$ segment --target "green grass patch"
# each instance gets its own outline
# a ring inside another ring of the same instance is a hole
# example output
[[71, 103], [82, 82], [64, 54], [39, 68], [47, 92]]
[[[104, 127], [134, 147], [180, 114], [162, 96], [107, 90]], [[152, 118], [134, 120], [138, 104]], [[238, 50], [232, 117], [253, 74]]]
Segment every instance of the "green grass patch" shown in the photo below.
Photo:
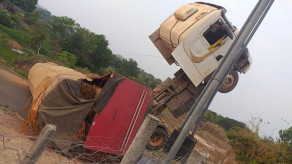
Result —
[[11, 69], [12, 69], [18, 73], [22, 76], [27, 78], [28, 74], [28, 69], [22, 68], [16, 69], [18, 68], [14, 68], [15, 61], [18, 60], [24, 60], [29, 58], [31, 56], [22, 55], [24, 54], [19, 54], [13, 51], [8, 48], [7, 49], [7, 44], [8, 40], [6, 39], [2, 39], [1, 37], [0, 42], [0, 63], [1, 63], [5, 65]]
[[0, 24], [0, 33], [4, 34], [3, 35], [13, 39], [23, 45], [24, 43], [25, 45], [28, 41], [27, 40], [26, 33], [22, 31], [15, 29], [6, 27], [6, 26]]
[[13, 51], [8, 48], [7, 48], [6, 44], [7, 46], [7, 39], [1, 39], [0, 42], [0, 58], [2, 58], [1, 62], [9, 67], [12, 67], [15, 59], [23, 58], [23, 55], [21, 55]]

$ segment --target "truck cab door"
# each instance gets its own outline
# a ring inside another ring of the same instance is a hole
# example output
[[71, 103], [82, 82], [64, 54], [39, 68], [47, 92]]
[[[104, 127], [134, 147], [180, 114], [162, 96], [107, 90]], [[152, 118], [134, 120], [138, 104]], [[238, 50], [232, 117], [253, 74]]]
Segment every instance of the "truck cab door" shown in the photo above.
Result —
[[198, 44], [198, 42], [194, 42], [190, 47], [190, 56], [192, 56], [192, 60], [204, 78], [211, 74], [218, 66], [222, 58], [226, 53], [229, 47], [232, 42], [233, 37], [233, 33], [230, 31], [228, 27], [224, 22], [222, 18], [217, 18], [215, 22], [202, 31], [200, 38], [202, 42], [201, 45], [203, 45], [207, 47], [203, 53], [203, 51], [199, 53], [195, 54], [196, 50], [193, 50], [194, 44]]

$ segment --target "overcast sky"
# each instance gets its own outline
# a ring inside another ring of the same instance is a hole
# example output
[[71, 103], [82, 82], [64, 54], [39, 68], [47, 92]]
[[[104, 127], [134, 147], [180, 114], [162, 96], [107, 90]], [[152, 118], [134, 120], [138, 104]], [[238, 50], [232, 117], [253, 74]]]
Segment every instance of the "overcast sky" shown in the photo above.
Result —
[[[210, 109], [224, 116], [227, 116], [247, 123], [253, 115], [262, 117], [265, 122], [271, 122], [262, 128], [262, 134], [277, 136], [279, 129], [285, 129], [292, 126], [292, 62], [291, 44], [292, 40], [292, 4], [292, 0], [276, 0], [268, 14], [251, 41], [248, 46], [253, 59], [253, 64], [250, 70], [244, 75], [240, 75], [240, 79], [238, 85], [231, 93], [225, 94], [218, 93], [211, 105]], [[109, 46], [113, 53], [122, 55], [126, 58], [132, 58], [136, 60], [141, 68], [159, 78], [163, 80], [169, 77], [173, 77], [173, 73], [178, 70], [178, 66], [169, 66], [148, 38], [160, 25], [163, 21], [171, 15], [176, 9], [182, 5], [193, 2], [189, 0], [85, 0], [38, 0], [39, 4], [50, 11], [53, 15], [60, 16], [67, 16], [74, 19], [82, 26], [97, 34], [104, 34], [109, 42]], [[256, 0], [208, 0], [208, 2], [223, 6], [227, 9], [227, 16], [230, 21], [239, 28], [241, 27], [257, 2]]]

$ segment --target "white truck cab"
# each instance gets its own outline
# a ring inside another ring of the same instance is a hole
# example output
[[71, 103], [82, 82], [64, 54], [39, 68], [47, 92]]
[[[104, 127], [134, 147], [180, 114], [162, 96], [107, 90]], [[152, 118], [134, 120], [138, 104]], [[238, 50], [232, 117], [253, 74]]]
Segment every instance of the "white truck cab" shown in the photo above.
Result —
[[[196, 87], [200, 85], [216, 69], [232, 43], [237, 33], [237, 29], [226, 19], [225, 15], [226, 11], [223, 7], [207, 3], [198, 2], [196, 3], [190, 3], [179, 8], [167, 19], [161, 24], [160, 28], [151, 35], [150, 38], [169, 64], [177, 63]], [[237, 72], [244, 73], [248, 70], [251, 64], [251, 58], [247, 49], [234, 68]], [[231, 88], [222, 92], [230, 92], [235, 86], [229, 85]], [[236, 84], [238, 79], [231, 79]], [[236, 78], [235, 76], [230, 78]], [[238, 75], [234, 75], [238, 77]]]

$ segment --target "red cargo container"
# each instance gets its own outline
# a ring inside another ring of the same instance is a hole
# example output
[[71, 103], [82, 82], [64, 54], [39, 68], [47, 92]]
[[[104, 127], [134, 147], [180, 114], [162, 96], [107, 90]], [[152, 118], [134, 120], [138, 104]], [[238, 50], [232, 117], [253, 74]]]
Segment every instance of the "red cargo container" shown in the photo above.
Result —
[[119, 155], [124, 155], [136, 134], [142, 122], [146, 112], [152, 100], [152, 90], [148, 88], [142, 86], [128, 79], [126, 79], [118, 85], [109, 101], [105, 107], [100, 114], [96, 114], [93, 122], [88, 133], [85, 143], [85, 148], [88, 149]]

